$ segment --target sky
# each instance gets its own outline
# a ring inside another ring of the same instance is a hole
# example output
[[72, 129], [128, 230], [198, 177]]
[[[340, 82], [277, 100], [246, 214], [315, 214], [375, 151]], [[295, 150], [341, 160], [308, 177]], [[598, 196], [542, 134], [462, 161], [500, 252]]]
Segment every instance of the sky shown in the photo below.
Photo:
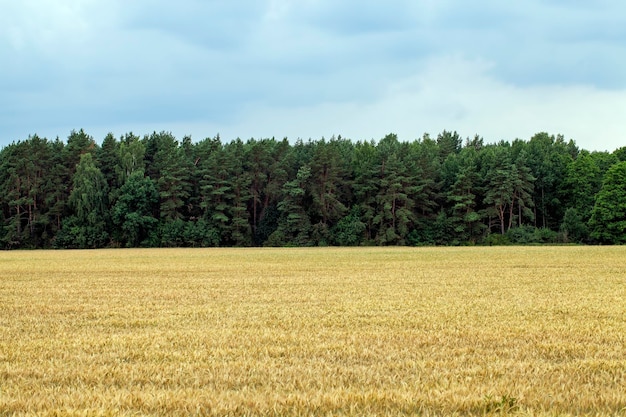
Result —
[[222, 140], [259, 138], [320, 139], [339, 135], [354, 140], [377, 140], [393, 132], [403, 141], [413, 141], [428, 133], [433, 138], [444, 130], [457, 132], [463, 137], [482, 136], [487, 143], [530, 138], [538, 132], [563, 135], [585, 150], [611, 151], [626, 145], [626, 3], [621, 0], [528, 0], [524, 1], [480, 0], [87, 0], [0, 0], [0, 146], [35, 135], [65, 140], [72, 130], [83, 129], [100, 142], [109, 131], [117, 137], [129, 132], [140, 135], [169, 130], [179, 139], [188, 134], [196, 141], [219, 134]]

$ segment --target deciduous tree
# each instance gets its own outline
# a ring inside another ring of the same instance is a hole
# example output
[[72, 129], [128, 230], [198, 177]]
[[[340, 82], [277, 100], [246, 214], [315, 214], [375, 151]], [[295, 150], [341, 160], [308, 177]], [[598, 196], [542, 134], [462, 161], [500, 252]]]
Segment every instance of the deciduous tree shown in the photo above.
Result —
[[600, 191], [597, 195], [589, 224], [592, 238], [601, 243], [608, 244], [622, 244], [626, 243], [626, 162], [619, 162], [611, 167], [606, 174]]

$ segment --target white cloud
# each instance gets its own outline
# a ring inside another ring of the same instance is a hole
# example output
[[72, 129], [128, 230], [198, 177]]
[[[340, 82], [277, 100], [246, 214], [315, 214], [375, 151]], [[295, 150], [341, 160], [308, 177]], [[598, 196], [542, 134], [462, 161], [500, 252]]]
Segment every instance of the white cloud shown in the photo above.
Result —
[[404, 140], [414, 140], [426, 132], [434, 136], [444, 130], [457, 130], [463, 137], [483, 136], [487, 142], [520, 138], [526, 140], [536, 133], [543, 131], [553, 134], [562, 134], [568, 139], [574, 139], [581, 148], [592, 150], [613, 150], [626, 144], [626, 126], [622, 121], [622, 109], [626, 108], [626, 91], [609, 91], [587, 86], [539, 86], [531, 88], [520, 88], [494, 79], [489, 72], [491, 66], [484, 62], [470, 61], [457, 57], [441, 57], [430, 61], [421, 72], [388, 85], [386, 93], [377, 100], [333, 102], [297, 107], [253, 107], [247, 110], [245, 119], [226, 129], [224, 137], [261, 137], [320, 138], [338, 134], [356, 140], [381, 139], [386, 133], [395, 132]]
[[0, 21], [1, 30], [9, 40], [16, 51], [22, 53], [36, 53], [51, 57], [62, 55], [74, 48], [86, 44], [106, 22], [110, 20], [115, 12], [116, 5], [114, 1], [104, 4], [97, 0], [22, 0], [18, 2], [2, 1], [3, 12]]

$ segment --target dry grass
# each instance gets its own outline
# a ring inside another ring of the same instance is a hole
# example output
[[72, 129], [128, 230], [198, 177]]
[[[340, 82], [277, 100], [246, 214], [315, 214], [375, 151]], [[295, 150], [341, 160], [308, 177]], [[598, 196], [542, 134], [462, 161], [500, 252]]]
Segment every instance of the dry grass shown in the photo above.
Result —
[[626, 247], [509, 248], [416, 248], [122, 250], [0, 253], [0, 415], [431, 415], [626, 415]]

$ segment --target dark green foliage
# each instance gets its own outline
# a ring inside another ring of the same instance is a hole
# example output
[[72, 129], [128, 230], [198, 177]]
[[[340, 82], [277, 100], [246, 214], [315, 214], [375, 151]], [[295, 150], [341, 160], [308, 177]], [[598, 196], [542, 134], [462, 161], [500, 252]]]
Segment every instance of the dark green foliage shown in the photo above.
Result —
[[274, 233], [277, 236], [269, 236], [276, 244], [280, 242], [286, 245], [295, 246], [307, 246], [311, 244], [310, 238], [310, 234], [312, 230], [310, 219], [306, 210], [306, 202], [309, 197], [308, 191], [311, 174], [311, 169], [309, 165], [304, 165], [298, 171], [295, 179], [286, 183], [283, 188], [283, 199], [278, 203], [277, 207], [281, 215], [278, 228]]
[[613, 156], [615, 156], [618, 160], [622, 162], [626, 161], [626, 146], [623, 146], [613, 152]]
[[219, 245], [220, 238], [218, 232], [209, 225], [203, 218], [196, 221], [185, 221], [181, 219], [175, 219], [162, 224], [159, 229], [158, 236], [160, 244], [157, 246], [168, 247], [215, 247]]
[[604, 244], [622, 244], [626, 243], [626, 162], [619, 162], [611, 167], [607, 172], [603, 182], [602, 187], [597, 195], [589, 223], [592, 238], [597, 241]]
[[[152, 160], [149, 167], [150, 177], [155, 182], [159, 195], [159, 216], [162, 221], [169, 221], [182, 218], [185, 204], [190, 194], [191, 185], [190, 180], [191, 162], [186, 159], [182, 148], [171, 133], [155, 133], [147, 140], [154, 152], [151, 156]], [[140, 142], [132, 141], [127, 148], [128, 154], [124, 156], [126, 174], [131, 173], [138, 168], [136, 161], [141, 153]]]
[[312, 159], [310, 163], [311, 173], [311, 203], [310, 216], [313, 222], [320, 224], [320, 228], [327, 230], [329, 225], [333, 224], [344, 215], [347, 210], [344, 202], [345, 200], [346, 189], [349, 185], [350, 179], [345, 171], [340, 159], [342, 155], [338, 148], [341, 144], [336, 140], [332, 140], [329, 142], [322, 140], [313, 145], [312, 153]]
[[5, 248], [31, 248], [51, 246], [55, 235], [60, 228], [62, 218], [67, 215], [66, 206], [70, 188], [67, 179], [69, 167], [63, 164], [64, 159], [64, 144], [59, 141], [51, 142], [36, 135], [23, 142], [14, 143], [4, 148], [0, 154], [0, 206], [3, 222], [0, 232], [0, 241]]
[[514, 199], [514, 174], [512, 170], [514, 166], [511, 161], [510, 150], [508, 146], [500, 145], [502, 146], [489, 147], [485, 157], [487, 170], [485, 177], [487, 190], [483, 201], [488, 207], [486, 211], [490, 219], [495, 219], [489, 222], [489, 231], [494, 225], [499, 233], [504, 235], [508, 229], [506, 225], [511, 223], [511, 219], [507, 217], [510, 207], [512, 207]]
[[413, 246], [425, 246], [438, 245], [459, 244], [460, 240], [454, 240], [453, 235], [453, 224], [444, 211], [443, 210], [432, 220], [421, 220], [409, 234], [407, 243]]
[[549, 229], [537, 228], [530, 226], [519, 226], [508, 230], [505, 236], [510, 243], [519, 245], [538, 244], [543, 244], [558, 243], [560, 238], [558, 233]]
[[525, 146], [527, 153], [527, 164], [531, 171], [531, 175], [535, 178], [532, 196], [535, 214], [535, 226], [554, 229], [558, 228], [566, 207], [561, 199], [564, 191], [562, 187], [568, 164], [576, 157], [578, 150], [572, 141], [566, 142], [562, 136], [552, 136], [543, 132], [533, 136]]
[[66, 143], [33, 136], [0, 150], [0, 245], [4, 248], [87, 248], [115, 246], [166, 246], [170, 247], [255, 246], [534, 244], [569, 242], [626, 243], [626, 177], [619, 162], [626, 159], [624, 147], [612, 153], [580, 151], [572, 141], [566, 142], [563, 137], [539, 133], [526, 142], [522, 140], [485, 145], [481, 137], [463, 139], [455, 132], [444, 131], [433, 140], [429, 135], [404, 143], [393, 133], [378, 141], [352, 141], [341, 138], [295, 141], [269, 139], [222, 142], [218, 135], [194, 143], [189, 136], [179, 141], [167, 131], [141, 137], [128, 133], [117, 139], [109, 133], [100, 146], [82, 130], [71, 132]]
[[[199, 186], [201, 215], [220, 236], [220, 244], [228, 246], [250, 246], [252, 242], [252, 228], [249, 222], [250, 216], [248, 207], [252, 204], [257, 211], [254, 218], [258, 222], [259, 218], [258, 207], [260, 189], [252, 189], [254, 176], [260, 177], [260, 173], [251, 174], [245, 169], [246, 146], [242, 141], [237, 140], [225, 145], [217, 138], [203, 140], [200, 144], [202, 150], [198, 154]], [[255, 186], [262, 186], [257, 182]]]
[[455, 154], [461, 151], [462, 145], [462, 139], [457, 132], [452, 133], [444, 130], [437, 138], [437, 144], [439, 151], [440, 160], [443, 161], [447, 159], [449, 155]]
[[77, 132], [73, 130], [68, 137], [67, 144], [63, 150], [65, 162], [69, 172], [70, 176], [73, 175], [82, 155], [86, 153], [90, 153], [96, 151], [96, 144], [93, 138], [86, 134], [82, 129]]
[[186, 222], [181, 219], [175, 219], [167, 222], [161, 225], [159, 234], [160, 236], [161, 246], [166, 247], [182, 247], [186, 246], [185, 232], [186, 226]]
[[348, 215], [339, 220], [335, 226], [331, 229], [331, 242], [336, 245], [343, 246], [358, 246], [364, 241], [364, 233], [366, 229], [366, 225], [360, 219], [360, 210], [358, 206], [355, 206]]
[[582, 217], [575, 208], [571, 207], [566, 210], [563, 221], [560, 227], [560, 231], [563, 236], [563, 241], [566, 243], [580, 243], [586, 241], [589, 235], [588, 228]]
[[[119, 145], [117, 148], [117, 164], [116, 168], [117, 178], [117, 184], [121, 185], [125, 183], [126, 179], [134, 172], [138, 170], [144, 170], [145, 166], [145, 162], [144, 159], [146, 151], [145, 144], [136, 136], [130, 133], [123, 136]], [[103, 148], [105, 144], [103, 143]]]
[[232, 191], [230, 196], [228, 213], [229, 219], [229, 228], [227, 236], [228, 240], [227, 245], [241, 247], [250, 246], [252, 242], [252, 229], [249, 222], [249, 217], [248, 206], [252, 196], [250, 189], [252, 182], [251, 176], [244, 167], [245, 157], [245, 146], [241, 140], [236, 140], [225, 146], [225, 158], [229, 165], [229, 173]]
[[114, 189], [119, 188], [120, 182], [118, 179], [118, 170], [121, 165], [120, 156], [120, 144], [110, 132], [104, 139], [102, 143], [102, 146], [96, 149], [96, 162], [98, 167], [104, 176], [109, 188]]
[[[482, 221], [484, 214], [480, 212], [478, 197], [480, 193], [480, 178], [477, 167], [478, 163], [476, 150], [471, 147], [465, 147], [458, 156], [454, 156], [453, 160], [456, 167], [456, 173], [454, 174], [453, 181], [447, 196], [451, 214], [449, 221], [452, 228], [455, 243], [461, 243], [465, 242], [476, 243], [482, 234], [484, 227]], [[449, 156], [448, 161], [452, 160]]]
[[159, 196], [158, 192], [152, 179], [145, 177], [143, 171], [139, 170], [132, 173], [120, 189], [119, 197], [112, 209], [112, 218], [114, 225], [118, 227], [116, 231], [117, 237], [122, 246], [131, 247], [136, 247], [141, 245], [148, 237], [152, 231], [157, 226], [158, 221], [154, 214], [158, 204]]
[[375, 239], [378, 244], [383, 245], [405, 244], [405, 238], [415, 219], [413, 210], [414, 204], [412, 196], [415, 191], [412, 180], [405, 164], [400, 161], [397, 153], [393, 152], [387, 156], [383, 156], [383, 160], [381, 161], [378, 192], [375, 199], [377, 210], [372, 223], [379, 229]]
[[486, 181], [485, 187], [486, 189], [484, 201], [487, 206], [484, 213], [491, 219], [495, 219], [495, 222], [489, 221], [489, 228], [496, 224], [499, 231], [502, 235], [515, 226], [522, 227], [524, 219], [534, 220], [534, 213], [530, 208], [534, 206], [532, 195], [535, 180], [526, 164], [526, 153], [523, 149], [513, 161], [514, 151], [508, 144], [501, 144], [497, 146], [488, 147], [485, 155]]
[[353, 189], [354, 199], [359, 208], [359, 214], [361, 221], [365, 226], [365, 241], [372, 241], [375, 234], [375, 230], [373, 222], [376, 206], [376, 196], [379, 185], [377, 179], [378, 170], [377, 167], [377, 154], [375, 142], [359, 142], [355, 145], [354, 154], [352, 160], [352, 167], [354, 178]]
[[561, 199], [568, 208], [574, 208], [584, 222], [589, 220], [594, 203], [595, 196], [601, 188], [602, 174], [595, 158], [586, 151], [581, 151], [576, 158], [569, 163], [566, 170], [566, 174], [562, 184], [562, 197]]
[[103, 247], [109, 243], [109, 235], [108, 231], [110, 228], [108, 194], [108, 184], [100, 169], [96, 167], [92, 154], [86, 153], [82, 155], [73, 178], [73, 187], [68, 202], [73, 214], [63, 223], [63, 227], [57, 236], [55, 244], [58, 247], [85, 248], [94, 248]]

